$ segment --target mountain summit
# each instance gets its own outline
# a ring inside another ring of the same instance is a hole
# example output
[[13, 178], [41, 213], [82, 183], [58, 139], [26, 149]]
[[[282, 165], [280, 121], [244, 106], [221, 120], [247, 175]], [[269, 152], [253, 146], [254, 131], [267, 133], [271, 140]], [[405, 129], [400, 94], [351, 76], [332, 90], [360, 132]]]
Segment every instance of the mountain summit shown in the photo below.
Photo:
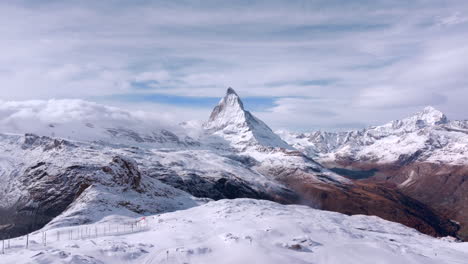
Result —
[[381, 129], [386, 130], [391, 129], [386, 132], [393, 133], [400, 131], [405, 132], [416, 131], [423, 128], [446, 124], [448, 120], [445, 114], [431, 106], [426, 106], [423, 110], [412, 115], [406, 118], [399, 120], [392, 121], [380, 127]]
[[231, 143], [235, 147], [243, 150], [248, 147], [252, 146], [256, 146], [291, 149], [293, 148], [287, 144], [266, 125], [266, 124], [244, 109], [244, 106], [241, 100], [235, 91], [229, 87], [226, 92], [226, 94], [213, 110], [207, 123], [204, 124], [204, 128], [217, 135], [222, 137]]
[[419, 112], [415, 115], [417, 119], [423, 121], [425, 124], [430, 125], [436, 125], [443, 124], [448, 122], [448, 120], [445, 114], [431, 106], [427, 106], [420, 112]]
[[222, 129], [230, 124], [235, 123], [242, 123], [246, 122], [246, 112], [244, 109], [243, 104], [236, 92], [230, 86], [227, 90], [225, 97], [223, 97], [216, 107], [213, 110], [208, 121], [205, 126], [208, 129]]

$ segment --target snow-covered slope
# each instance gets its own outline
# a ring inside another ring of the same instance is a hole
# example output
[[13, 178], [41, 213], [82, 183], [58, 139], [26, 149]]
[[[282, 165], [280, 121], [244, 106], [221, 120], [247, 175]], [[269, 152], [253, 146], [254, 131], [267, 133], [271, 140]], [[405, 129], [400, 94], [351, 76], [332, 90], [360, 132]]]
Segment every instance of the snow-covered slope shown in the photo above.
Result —
[[53, 217], [60, 215], [51, 225], [65, 225], [89, 223], [97, 221], [108, 215], [117, 213], [122, 215], [133, 216], [144, 215], [177, 210], [199, 205], [202, 201], [185, 192], [162, 183], [141, 172], [137, 163], [122, 151], [93, 144], [42, 137], [31, 134], [23, 136], [16, 135], [0, 134], [0, 150], [4, 161], [0, 170], [0, 207], [11, 210], [11, 214], [3, 215], [1, 221], [5, 224], [1, 229], [3, 238], [7, 234], [14, 236], [35, 229], [49, 222]]
[[[281, 205], [273, 202], [245, 199], [214, 201], [191, 209], [147, 217], [148, 230], [131, 234], [115, 235], [69, 240], [64, 236], [57, 242], [57, 230], [67, 235], [67, 229], [47, 229], [47, 246], [41, 245], [41, 233], [30, 236], [30, 248], [24, 250], [23, 241], [12, 241], [14, 247], [6, 250], [6, 255], [0, 255], [0, 262], [5, 264], [36, 263], [50, 264], [59, 263], [148, 263], [269, 263], [308, 263], [333, 264], [337, 263], [360, 264], [388, 263], [455, 264], [465, 263], [468, 258], [468, 244], [454, 242], [448, 239], [437, 239], [424, 235], [404, 226], [375, 217], [358, 215], [352, 216], [312, 209], [304, 206], [290, 205]], [[96, 228], [108, 227], [109, 221], [100, 225], [95, 225]]]
[[[245, 197], [291, 202], [298, 199], [296, 194], [279, 183], [252, 169], [256, 162], [251, 158], [233, 153], [221, 153], [201, 149], [157, 148], [107, 144], [102, 142], [79, 142], [33, 135], [0, 134], [0, 149], [2, 163], [0, 169], [0, 208], [12, 209], [8, 223], [16, 222], [16, 226], [7, 226], [5, 230], [12, 234], [23, 233], [27, 225], [18, 219], [26, 219], [33, 221], [35, 228], [46, 223], [53, 217], [60, 214], [61, 221], [70, 224], [93, 222], [101, 218], [115, 213], [132, 216], [181, 209], [199, 204], [199, 200], [188, 194], [215, 199]], [[34, 219], [22, 216], [34, 213]]]

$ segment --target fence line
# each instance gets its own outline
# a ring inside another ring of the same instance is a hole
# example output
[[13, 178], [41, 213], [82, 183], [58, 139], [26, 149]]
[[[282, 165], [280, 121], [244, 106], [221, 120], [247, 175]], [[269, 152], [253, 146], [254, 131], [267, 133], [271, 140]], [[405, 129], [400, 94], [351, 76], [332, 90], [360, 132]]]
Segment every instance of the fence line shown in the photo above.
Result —
[[2, 249], [1, 254], [8, 254], [9, 250], [17, 248], [45, 248], [50, 243], [62, 241], [84, 240], [107, 236], [112, 236], [130, 234], [149, 230], [150, 226], [147, 217], [143, 217], [136, 221], [132, 221], [121, 223], [107, 223], [83, 225], [59, 228], [43, 231], [37, 231], [20, 237], [12, 238], [8, 238], [6, 243], [7, 247], [5, 247], [5, 240], [2, 238]]

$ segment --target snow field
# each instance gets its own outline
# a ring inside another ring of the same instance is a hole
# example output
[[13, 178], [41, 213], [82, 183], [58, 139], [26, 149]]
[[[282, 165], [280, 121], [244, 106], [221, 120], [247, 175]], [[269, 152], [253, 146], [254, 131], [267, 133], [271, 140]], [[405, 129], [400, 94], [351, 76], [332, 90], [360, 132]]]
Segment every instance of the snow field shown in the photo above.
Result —
[[[424, 235], [402, 225], [373, 217], [359, 215], [349, 216], [337, 213], [322, 211], [303, 206], [291, 205], [281, 205], [273, 202], [247, 199], [235, 199], [212, 202], [190, 209], [157, 215], [150, 217], [144, 230], [132, 233], [93, 237], [88, 237], [76, 240], [52, 241], [45, 246], [36, 239], [32, 239], [34, 245], [27, 249], [23, 247], [13, 247], [4, 255], [0, 256], [0, 263], [177, 263], [351, 263], [368, 264], [381, 263], [435, 263], [465, 263], [468, 258], [468, 244], [455, 242], [449, 239], [437, 239]], [[116, 219], [109, 218], [105, 224], [113, 223]], [[54, 229], [46, 231], [54, 233]], [[85, 228], [81, 226], [75, 228]]]

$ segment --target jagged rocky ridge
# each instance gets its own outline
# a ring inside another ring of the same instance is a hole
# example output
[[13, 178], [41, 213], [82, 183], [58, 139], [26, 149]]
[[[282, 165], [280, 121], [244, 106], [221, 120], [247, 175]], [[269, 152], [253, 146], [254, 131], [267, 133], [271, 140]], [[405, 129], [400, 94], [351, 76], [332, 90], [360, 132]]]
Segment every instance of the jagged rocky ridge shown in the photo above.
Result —
[[451, 121], [441, 112], [432, 107], [426, 107], [422, 111], [401, 120], [393, 121], [381, 126], [377, 126], [355, 131], [333, 133], [320, 131], [298, 134], [286, 132], [279, 132], [284, 139], [299, 150], [345, 176], [358, 179], [367, 182], [380, 182], [436, 209], [438, 213], [461, 223], [460, 237], [468, 239], [468, 121]]
[[[456, 225], [436, 214], [424, 204], [384, 185], [372, 183], [354, 182], [327, 169], [281, 139], [263, 122], [244, 109], [242, 102], [233, 89], [228, 89], [226, 96], [222, 99], [199, 134], [190, 137], [179, 130], [175, 132], [158, 128], [155, 133], [147, 129], [141, 132], [137, 127], [105, 127], [92, 123], [85, 123], [87, 139], [63, 132], [67, 131], [65, 124], [54, 124], [48, 131], [60, 128], [60, 138], [31, 135], [1, 135], [1, 181], [9, 182], [0, 189], [1, 206], [10, 216], [23, 212], [30, 215], [36, 207], [26, 206], [54, 197], [51, 202], [66, 201], [53, 207], [56, 211], [51, 214], [44, 211], [43, 215], [53, 216], [58, 215], [50, 224], [55, 225], [83, 223], [97, 221], [122, 209], [129, 214], [140, 215], [194, 206], [202, 202], [195, 197], [216, 199], [241, 197], [272, 200], [283, 203], [299, 203], [322, 209], [351, 214], [368, 214], [399, 222], [428, 234], [440, 236], [455, 235]], [[55, 193], [62, 184], [68, 181], [74, 182], [61, 191], [66, 199]], [[2, 228], [12, 228], [7, 222]], [[82, 127], [81, 123], [73, 125]]]

